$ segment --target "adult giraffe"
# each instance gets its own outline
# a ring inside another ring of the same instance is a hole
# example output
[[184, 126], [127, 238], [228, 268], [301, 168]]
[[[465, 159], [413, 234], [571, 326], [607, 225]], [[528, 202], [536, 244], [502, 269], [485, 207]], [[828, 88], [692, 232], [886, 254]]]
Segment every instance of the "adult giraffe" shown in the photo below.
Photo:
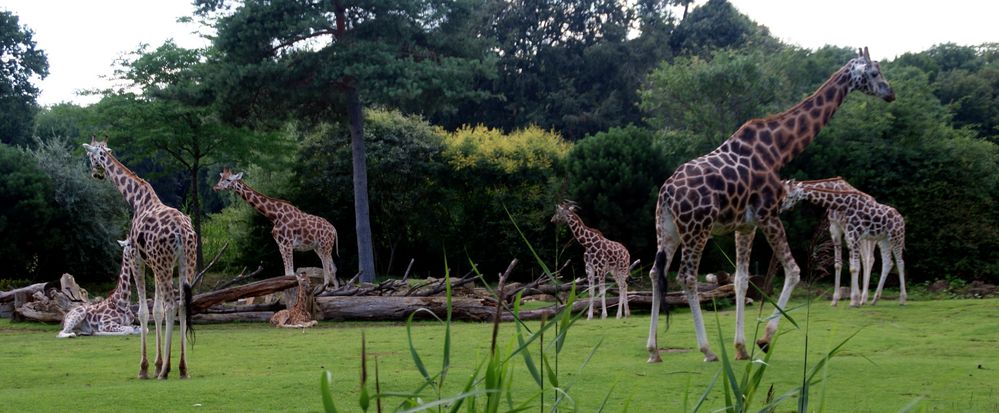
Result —
[[[849, 92], [858, 90], [890, 102], [894, 100], [894, 92], [882, 75], [878, 63], [870, 59], [866, 48], [834, 73], [817, 91], [786, 111], [766, 118], [749, 120], [714, 151], [681, 165], [660, 189], [656, 211], [657, 255], [649, 277], [653, 280], [653, 304], [647, 348], [650, 362], [661, 362], [657, 342], [658, 314], [663, 295], [666, 291], [666, 274], [677, 248], [683, 248], [678, 278], [689, 303], [698, 303], [696, 290], [697, 272], [703, 248], [711, 235], [735, 231], [737, 258], [735, 281], [736, 299], [736, 319], [735, 346], [737, 359], [748, 359], [744, 334], [744, 318], [750, 251], [757, 226], [762, 229], [770, 245], [781, 261], [786, 275], [778, 305], [784, 308], [799, 277], [800, 271], [789, 250], [778, 212], [784, 189], [777, 171], [803, 151], [836, 111]], [[691, 305], [698, 347], [707, 361], [717, 361], [717, 356], [710, 350], [699, 305]], [[779, 318], [774, 316], [767, 325], [765, 335], [756, 342], [765, 352], [778, 326]]]
[[190, 318], [191, 284], [196, 268], [196, 236], [189, 217], [177, 210], [162, 203], [149, 183], [137, 176], [113, 156], [105, 141], [97, 141], [93, 136], [90, 144], [83, 144], [91, 164], [92, 174], [97, 179], [108, 178], [121, 193], [134, 211], [128, 238], [138, 253], [139, 265], [135, 279], [139, 301], [140, 337], [141, 356], [138, 377], [142, 379], [148, 378], [148, 365], [146, 347], [146, 328], [148, 317], [144, 279], [144, 265], [148, 264], [152, 268], [155, 278], [155, 287], [153, 315], [156, 332], [156, 345], [155, 374], [158, 379], [166, 379], [170, 370], [171, 343], [174, 320], [178, 307], [173, 284], [173, 268], [177, 264], [182, 298], [179, 305], [180, 337], [181, 341], [178, 367], [181, 379], [188, 378], [186, 355], [187, 340]]

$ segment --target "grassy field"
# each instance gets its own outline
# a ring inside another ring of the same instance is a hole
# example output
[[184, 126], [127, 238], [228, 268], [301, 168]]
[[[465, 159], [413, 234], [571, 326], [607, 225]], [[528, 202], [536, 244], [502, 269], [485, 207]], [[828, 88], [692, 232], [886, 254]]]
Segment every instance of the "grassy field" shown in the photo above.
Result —
[[[422, 381], [407, 348], [405, 325], [395, 323], [324, 323], [310, 330], [280, 330], [261, 324], [199, 325], [197, 343], [190, 355], [192, 379], [181, 381], [174, 376], [166, 382], [137, 380], [138, 337], [90, 337], [56, 340], [57, 325], [15, 324], [0, 319], [0, 411], [166, 411], [233, 412], [256, 411], [321, 411], [320, 376], [325, 369], [333, 371], [336, 402], [341, 411], [358, 411], [361, 332], [366, 332], [368, 355], [377, 360], [382, 391], [411, 392]], [[999, 411], [999, 300], [964, 300], [912, 301], [902, 308], [889, 300], [874, 308], [832, 308], [823, 302], [813, 304], [806, 322], [806, 309], [800, 306], [791, 313], [802, 329], [782, 321], [782, 333], [763, 383], [779, 395], [801, 384], [807, 321], [809, 366], [849, 335], [861, 330], [828, 365], [825, 381], [810, 391], [810, 410], [833, 412], [891, 412], [915, 405], [915, 411], [968, 412]], [[638, 315], [626, 320], [581, 320], [570, 332], [558, 366], [562, 383], [575, 383], [569, 391], [580, 411], [594, 411], [609, 392], [609, 411], [617, 411], [630, 399], [630, 412], [688, 411], [723, 364], [702, 362], [695, 345], [689, 311], [676, 311], [668, 334], [660, 333], [660, 345], [672, 349], [661, 364], [646, 364], [645, 342], [649, 315]], [[490, 324], [456, 323], [452, 329], [454, 348], [444, 396], [457, 394], [473, 369], [486, 357], [491, 329]], [[414, 326], [415, 344], [430, 369], [440, 368], [444, 327], [428, 322]], [[538, 389], [518, 357], [513, 382], [525, 399]], [[726, 348], [730, 350], [734, 318], [732, 310], [718, 312]], [[720, 380], [701, 411], [711, 411], [724, 406]], [[708, 329], [715, 351], [719, 352], [715, 312], [707, 311]], [[506, 344], [513, 335], [513, 324], [502, 324], [500, 342]], [[602, 342], [589, 364], [580, 371], [579, 366], [598, 342]], [[795, 411], [797, 401], [789, 400], [776, 411]], [[385, 406], [392, 411], [398, 402], [390, 399]], [[748, 362], [736, 362], [737, 372]]]

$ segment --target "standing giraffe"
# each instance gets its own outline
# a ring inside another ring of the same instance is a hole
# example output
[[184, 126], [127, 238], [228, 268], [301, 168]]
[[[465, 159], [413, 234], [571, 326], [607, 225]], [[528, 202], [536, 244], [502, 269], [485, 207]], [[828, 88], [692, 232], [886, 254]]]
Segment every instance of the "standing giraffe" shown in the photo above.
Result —
[[314, 251], [322, 261], [324, 280], [323, 289], [327, 288], [331, 285], [335, 287], [339, 286], [336, 276], [337, 269], [333, 262], [332, 255], [334, 249], [338, 249], [336, 229], [326, 219], [305, 213], [286, 201], [269, 197], [258, 192], [241, 180], [243, 173], [234, 174], [227, 168], [220, 173], [220, 179], [214, 187], [216, 191], [233, 190], [255, 209], [273, 222], [272, 235], [279, 248], [283, 262], [285, 275], [295, 275], [293, 257], [293, 251]]
[[307, 328], [316, 325], [318, 322], [313, 319], [310, 311], [312, 302], [311, 290], [308, 275], [303, 272], [299, 272], [296, 276], [298, 283], [298, 291], [296, 297], [296, 301], [291, 308], [278, 311], [270, 318], [270, 323], [276, 327], [295, 328]]
[[593, 318], [594, 287], [599, 282], [602, 309], [601, 318], [607, 318], [605, 274], [609, 273], [614, 277], [619, 289], [619, 298], [616, 318], [629, 317], [630, 313], [627, 292], [627, 279], [629, 272], [629, 266], [630, 254], [622, 244], [607, 239], [597, 230], [586, 226], [575, 212], [575, 205], [569, 202], [564, 202], [556, 206], [556, 212], [550, 221], [554, 223], [564, 223], [568, 225], [577, 241], [585, 248], [584, 260], [589, 286], [589, 299], [588, 320]]
[[134, 255], [134, 249], [127, 240], [118, 242], [123, 247], [122, 262], [116, 286], [104, 300], [96, 303], [80, 305], [69, 311], [64, 318], [62, 331], [56, 337], [61, 338], [75, 337], [79, 335], [120, 335], [139, 334], [139, 328], [132, 325], [135, 318], [130, 306], [130, 297], [131, 281], [136, 273], [137, 265]]
[[[146, 327], [148, 320], [145, 288], [144, 265], [149, 265], [153, 270], [155, 282], [153, 317], [156, 330], [156, 349], [155, 374], [158, 379], [166, 379], [170, 370], [171, 343], [174, 319], [179, 309], [180, 335], [181, 342], [178, 368], [182, 379], [188, 377], [186, 351], [190, 320], [191, 283], [196, 271], [196, 249], [197, 239], [189, 217], [177, 210], [162, 203], [149, 183], [137, 176], [113, 156], [105, 141], [98, 142], [93, 136], [90, 144], [83, 144], [91, 164], [92, 174], [97, 179], [109, 178], [134, 211], [128, 238], [138, 254], [138, 268], [135, 279], [139, 301], [140, 335], [140, 368], [138, 377], [142, 379], [148, 378], [148, 367], [146, 343]], [[177, 264], [182, 298], [178, 306], [173, 283], [173, 267]]]
[[[830, 210], [837, 210], [843, 222], [850, 258], [851, 288], [851, 306], [857, 306], [867, 301], [867, 291], [870, 275], [870, 267], [873, 262], [873, 247], [862, 248], [861, 243], [867, 240], [877, 243], [881, 251], [882, 259], [882, 273], [871, 304], [875, 304], [880, 297], [885, 280], [892, 267], [892, 254], [898, 268], [901, 290], [899, 300], [900, 304], [905, 304], [907, 298], [903, 255], [905, 232], [905, 223], [900, 213], [892, 207], [878, 203], [870, 196], [861, 192], [828, 188], [821, 183], [817, 185], [810, 185], [810, 181], [801, 182], [785, 181], [787, 195], [784, 204], [790, 207], [804, 199]], [[858, 274], [861, 255], [868, 255], [865, 259], [865, 271], [863, 293], [861, 294], [858, 287]]]
[[[799, 277], [799, 269], [790, 252], [778, 213], [784, 191], [777, 171], [806, 148], [851, 91], [856, 90], [882, 98], [889, 102], [894, 100], [894, 92], [882, 75], [878, 63], [871, 60], [866, 48], [830, 77], [817, 91], [786, 111], [766, 118], [749, 120], [715, 150], [680, 166], [660, 189], [656, 211], [657, 255], [649, 277], [653, 279], [653, 303], [647, 348], [650, 362], [661, 362], [657, 342], [658, 313], [666, 288], [666, 272], [677, 249], [683, 247], [678, 278], [689, 303], [698, 302], [696, 288], [698, 267], [703, 249], [711, 235], [735, 231], [737, 264], [735, 277], [736, 309], [735, 349], [737, 359], [748, 359], [744, 334], [744, 316], [750, 252], [756, 228], [761, 228], [774, 253], [781, 261], [786, 275], [778, 306], [784, 308]], [[700, 308], [693, 304], [691, 308], [698, 345], [706, 361], [717, 361], [717, 356], [710, 350]], [[775, 316], [768, 322], [764, 336], [756, 342], [766, 352], [778, 326], [779, 314], [775, 309]]]
[[[829, 229], [834, 251], [834, 290], [831, 305], [836, 306], [841, 297], [840, 288], [840, 277], [842, 270], [842, 240], [844, 236], [847, 221], [843, 212], [835, 209], [826, 209], [826, 218], [829, 223]], [[873, 263], [873, 251], [876, 245], [874, 241], [869, 239], [861, 239], [860, 244], [860, 259], [864, 269], [864, 287], [860, 304], [862, 305], [866, 302], [868, 289], [866, 288], [869, 280]], [[836, 177], [816, 180], [802, 181], [805, 186], [846, 191], [854, 191], [870, 197], [871, 202], [875, 202], [873, 198], [852, 186], [841, 177]], [[792, 201], [787, 197], [781, 208], [781, 212], [791, 209], [801, 199]], [[786, 191], [794, 181], [784, 181]]]

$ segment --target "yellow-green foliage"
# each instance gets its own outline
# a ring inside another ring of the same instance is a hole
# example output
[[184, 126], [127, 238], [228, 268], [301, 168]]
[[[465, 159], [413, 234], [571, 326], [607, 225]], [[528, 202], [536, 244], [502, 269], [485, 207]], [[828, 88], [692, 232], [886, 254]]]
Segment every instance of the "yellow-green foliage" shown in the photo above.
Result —
[[499, 130], [483, 126], [468, 127], [466, 126], [448, 135], [445, 141], [445, 154], [452, 166], [457, 169], [463, 169], [475, 166], [493, 166], [506, 173], [513, 173], [526, 168], [537, 168], [550, 169], [564, 158], [570, 147], [557, 133], [533, 126], [506, 134]]

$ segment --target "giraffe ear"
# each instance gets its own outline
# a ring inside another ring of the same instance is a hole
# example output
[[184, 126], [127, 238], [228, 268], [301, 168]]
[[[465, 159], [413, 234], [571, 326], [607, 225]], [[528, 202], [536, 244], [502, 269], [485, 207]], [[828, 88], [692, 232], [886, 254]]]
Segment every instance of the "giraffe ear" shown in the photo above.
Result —
[[241, 172], [239, 173], [238, 173], [233, 176], [234, 178], [234, 180], [241, 180], [242, 176], [243, 178], [243, 173]]
[[87, 150], [85, 151], [92, 153], [96, 153], [98, 149], [97, 147], [90, 144], [87, 144], [85, 143], [81, 145]]
[[129, 243], [130, 242], [126, 239], [127, 240], [119, 240], [117, 241], [122, 248], [127, 247]]

